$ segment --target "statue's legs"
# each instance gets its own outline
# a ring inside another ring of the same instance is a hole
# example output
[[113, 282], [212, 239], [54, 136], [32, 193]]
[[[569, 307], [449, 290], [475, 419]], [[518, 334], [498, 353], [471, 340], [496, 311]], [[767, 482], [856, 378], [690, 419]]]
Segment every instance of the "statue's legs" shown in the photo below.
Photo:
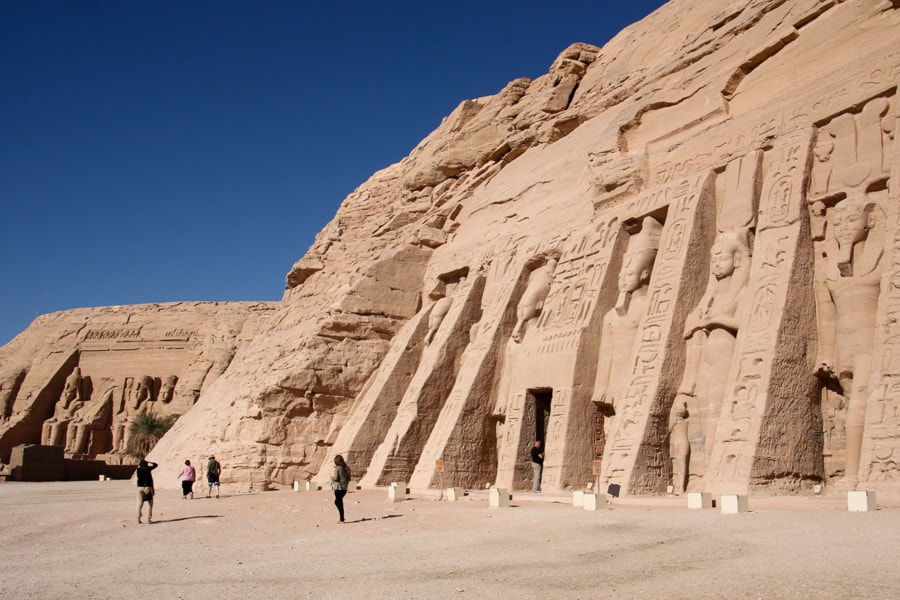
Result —
[[719, 421], [728, 374], [736, 341], [734, 334], [724, 329], [718, 328], [710, 331], [704, 350], [701, 366], [702, 385], [700, 399], [706, 406], [704, 428], [704, 453], [708, 463], [715, 441], [716, 429]]
[[850, 390], [847, 400], [846, 435], [846, 458], [844, 484], [849, 489], [855, 487], [858, 482], [866, 409], [866, 401], [868, 394], [868, 381], [871, 370], [871, 355], [860, 353], [854, 357], [854, 370], [852, 376], [840, 379], [844, 390]]

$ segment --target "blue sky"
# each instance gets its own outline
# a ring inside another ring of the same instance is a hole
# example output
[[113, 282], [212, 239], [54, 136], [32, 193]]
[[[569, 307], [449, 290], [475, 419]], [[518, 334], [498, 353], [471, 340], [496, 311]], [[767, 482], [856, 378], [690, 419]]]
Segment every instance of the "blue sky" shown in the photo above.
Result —
[[662, 0], [605, 1], [439, 2], [418, 1], [270, 2], [37, 0], [0, 2], [0, 312], [0, 345], [10, 340], [40, 314], [79, 307], [187, 300], [280, 300], [286, 273], [335, 213], [341, 201], [374, 172], [401, 159], [464, 99], [494, 94], [515, 77], [539, 77], [566, 46], [579, 41], [602, 45], [622, 28], [655, 10]]

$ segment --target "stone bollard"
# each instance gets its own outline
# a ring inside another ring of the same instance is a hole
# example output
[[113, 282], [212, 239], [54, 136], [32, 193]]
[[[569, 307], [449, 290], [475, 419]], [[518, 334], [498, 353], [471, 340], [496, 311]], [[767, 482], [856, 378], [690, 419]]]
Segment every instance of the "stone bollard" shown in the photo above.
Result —
[[584, 507], [585, 491], [573, 491], [573, 507]]
[[873, 511], [877, 509], [876, 494], [874, 491], [868, 491], [863, 490], [859, 491], [847, 491], [848, 512], [862, 512]]
[[98, 481], [105, 481], [106, 479], [105, 475], [99, 475]]
[[406, 498], [406, 482], [392, 482], [388, 489], [388, 498], [393, 502], [403, 502]]
[[294, 479], [293, 486], [293, 491], [296, 492], [300, 491], [300, 485], [299, 481], [295, 480]]
[[584, 510], [593, 511], [606, 508], [608, 503], [607, 494], [598, 494], [590, 492], [585, 492], [583, 500], [583, 504]]
[[491, 508], [508, 507], [510, 504], [510, 495], [506, 489], [502, 489], [491, 487], [489, 494], [490, 501], [489, 506]]
[[720, 501], [722, 514], [735, 514], [748, 512], [749, 506], [748, 496], [746, 495], [727, 494], [721, 496]]
[[[304, 487], [302, 488], [306, 491], [316, 491], [319, 489], [319, 485], [316, 483], [312, 481], [306, 481]], [[348, 484], [348, 488], [349, 490], [349, 486]]]
[[447, 488], [446, 493], [448, 501], [454, 502], [462, 500], [464, 496], [464, 489], [461, 487], [450, 487], [452, 488]]
[[691, 492], [687, 494], [688, 509], [697, 509], [712, 508], [712, 495], [709, 493]]

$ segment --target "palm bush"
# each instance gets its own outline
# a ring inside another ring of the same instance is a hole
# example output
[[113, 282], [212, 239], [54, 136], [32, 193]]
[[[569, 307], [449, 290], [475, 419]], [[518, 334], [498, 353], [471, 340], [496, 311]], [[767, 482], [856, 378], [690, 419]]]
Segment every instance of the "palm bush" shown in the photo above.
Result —
[[162, 437], [173, 426], [178, 416], [171, 415], [163, 417], [142, 410], [134, 418], [129, 426], [129, 439], [127, 444], [126, 453], [134, 458], [141, 459], [145, 457]]

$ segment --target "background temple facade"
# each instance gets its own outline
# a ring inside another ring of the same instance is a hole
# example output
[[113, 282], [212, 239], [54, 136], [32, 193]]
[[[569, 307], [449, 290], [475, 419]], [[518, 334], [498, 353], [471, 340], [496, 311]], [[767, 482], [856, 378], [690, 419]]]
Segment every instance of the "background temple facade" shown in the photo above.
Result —
[[[283, 301], [252, 311], [254, 326], [234, 336], [239, 351], [216, 380], [188, 386], [200, 396], [186, 403], [182, 371], [162, 359], [152, 373], [124, 367], [108, 377], [81, 333], [77, 352], [59, 356], [43, 377], [55, 385], [40, 405], [41, 422], [52, 420], [74, 366], [132, 401], [141, 376], [178, 378], [172, 402], [187, 411], [150, 456], [166, 466], [214, 452], [223, 465], [226, 484], [328, 479], [333, 455], [343, 453], [363, 487], [407, 480], [412, 488], [459, 486], [530, 487], [529, 449], [535, 438], [545, 441], [544, 489], [574, 489], [592, 480], [635, 495], [690, 491], [788, 493], [864, 488], [900, 495], [900, 327], [895, 314], [900, 310], [900, 151], [897, 142], [900, 17], [898, 3], [886, 0], [747, 2], [674, 0], [600, 48], [578, 43], [564, 51], [541, 78], [515, 80], [495, 96], [465, 101], [403, 161], [377, 173], [344, 201], [336, 216], [287, 276]], [[22, 407], [25, 388], [7, 376], [4, 391]], [[9, 369], [17, 340], [4, 349], [2, 369]]]

